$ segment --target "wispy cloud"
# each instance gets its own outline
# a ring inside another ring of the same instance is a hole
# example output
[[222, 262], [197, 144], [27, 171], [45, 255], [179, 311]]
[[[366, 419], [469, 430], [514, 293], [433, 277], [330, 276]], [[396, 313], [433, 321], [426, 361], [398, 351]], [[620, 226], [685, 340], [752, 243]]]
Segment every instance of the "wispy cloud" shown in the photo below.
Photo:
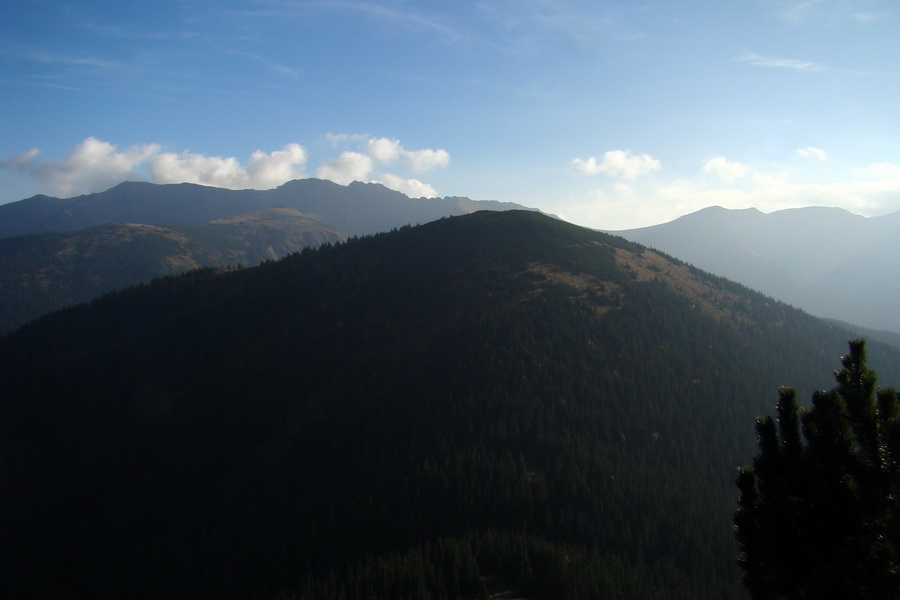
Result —
[[127, 66], [123, 62], [106, 57], [90, 54], [81, 50], [76, 51], [52, 50], [30, 43], [15, 42], [11, 40], [0, 41], [0, 56], [8, 60], [36, 63], [51, 66], [73, 67], [83, 70], [105, 71], [104, 72], [125, 70]]
[[504, 36], [503, 42], [510, 53], [521, 54], [531, 54], [539, 52], [548, 39], [565, 39], [582, 48], [592, 48], [610, 40], [632, 40], [642, 37], [633, 31], [628, 30], [613, 14], [609, 5], [598, 3], [560, 2], [556, 0], [501, 0], [488, 2], [479, 2], [476, 6], [481, 17], [492, 23]]
[[769, 0], [771, 13], [776, 19], [794, 26], [816, 26], [833, 27], [844, 23], [875, 24], [884, 21], [890, 17], [891, 10], [895, 8], [893, 1], [873, 0]]
[[738, 59], [754, 66], [777, 68], [813, 73], [819, 73], [831, 70], [829, 67], [818, 63], [795, 59], [770, 57], [748, 52], [741, 55]]
[[0, 44], [0, 61], [24, 66], [10, 71], [19, 73], [16, 83], [20, 85], [37, 86], [79, 92], [121, 89], [133, 90], [140, 78], [158, 77], [157, 73], [149, 69], [147, 64], [143, 64], [141, 59], [120, 50], [95, 51], [85, 48], [71, 48], [64, 44], [49, 40], [41, 44], [29, 41], [2, 40]]
[[394, 8], [381, 3], [373, 2], [362, 2], [351, 0], [326, 0], [320, 3], [324, 7], [347, 10], [368, 15], [409, 28], [431, 31], [453, 40], [459, 39], [461, 36], [458, 31], [436, 16], [426, 14], [422, 12], [412, 10], [410, 4], [403, 4], [403, 9]]
[[[885, 23], [893, 19], [897, 15], [887, 10], [873, 10], [871, 11], [864, 11], [854, 12], [851, 16], [852, 19], [858, 23], [869, 24]], [[896, 8], [895, 6], [891, 5], [891, 8]]]
[[228, 11], [232, 16], [259, 18], [295, 18], [306, 17], [313, 12], [330, 11], [340, 11], [366, 16], [386, 23], [400, 32], [417, 31], [427, 31], [452, 41], [459, 40], [463, 36], [454, 26], [439, 16], [415, 9], [411, 3], [404, 3], [367, 2], [355, 0], [321, 0], [305, 2], [297, 2], [293, 0], [259, 0], [252, 9], [244, 9]]
[[805, 0], [797, 1], [777, 2], [774, 11], [775, 15], [782, 20], [793, 23], [803, 21], [809, 18], [822, 8], [824, 3], [823, 0]]
[[359, 146], [367, 143], [370, 138], [370, 136], [363, 134], [330, 133], [329, 133], [325, 134], [326, 139], [333, 148], [349, 147], [354, 146]]
[[257, 53], [250, 52], [233, 49], [225, 49], [224, 53], [246, 58], [256, 62], [275, 72], [285, 75], [291, 78], [298, 78], [302, 73], [301, 69], [294, 68], [273, 60], [267, 57]]
[[200, 37], [199, 33], [189, 29], [153, 30], [140, 27], [128, 26], [118, 23], [113, 24], [101, 23], [95, 20], [84, 19], [76, 23], [79, 27], [92, 34], [118, 40], [135, 41], [135, 40], [144, 41], [194, 40]]
[[799, 156], [803, 158], [824, 161], [828, 159], [827, 151], [815, 147], [809, 146], [810, 147], [801, 148], [796, 151]]
[[790, 70], [813, 74], [822, 74], [826, 73], [862, 76], [883, 76], [884, 73], [862, 69], [855, 69], [841, 68], [816, 62], [798, 59], [767, 56], [751, 52], [746, 52], [739, 56], [738, 60], [754, 66]]

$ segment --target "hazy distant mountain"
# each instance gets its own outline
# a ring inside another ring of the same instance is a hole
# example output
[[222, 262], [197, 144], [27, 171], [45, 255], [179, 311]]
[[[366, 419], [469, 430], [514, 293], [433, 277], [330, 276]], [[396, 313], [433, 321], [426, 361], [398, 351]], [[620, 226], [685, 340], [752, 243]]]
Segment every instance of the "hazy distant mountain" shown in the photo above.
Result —
[[[106, 295], [94, 302], [47, 315], [0, 339], [0, 598], [290, 598], [305, 599], [438, 598], [677, 598], [731, 600], [743, 598], [732, 536], [735, 469], [755, 453], [755, 416], [772, 411], [779, 385], [797, 385], [804, 403], [812, 390], [828, 387], [846, 345], [846, 331], [733, 283], [672, 261], [634, 243], [530, 212], [480, 212], [363, 238], [235, 271], [201, 270]], [[900, 351], [872, 343], [868, 361], [888, 386], [900, 378]]]
[[900, 348], [900, 333], [896, 333], [888, 330], [867, 328], [862, 326], [835, 319], [828, 319], [826, 320], [833, 323], [837, 326], [850, 332], [853, 338], [863, 338], [869, 340], [876, 340]]
[[708, 271], [731, 279], [820, 316], [837, 319], [871, 328], [900, 333], [900, 312], [896, 309], [900, 294], [900, 213], [867, 218], [836, 208], [813, 207], [785, 210], [765, 214], [755, 209], [731, 210], [718, 207], [711, 207], [661, 225], [615, 232], [631, 240], [656, 248]]
[[278, 258], [307, 247], [342, 241], [347, 237], [314, 219], [291, 209], [273, 209], [265, 211], [221, 219], [195, 225], [174, 227], [140, 224], [105, 224], [75, 231], [33, 234], [0, 239], [0, 334], [43, 314], [75, 303], [88, 301], [112, 290], [201, 267], [251, 266], [264, 260]]
[[464, 197], [424, 198], [413, 199], [378, 184], [354, 182], [346, 186], [319, 179], [302, 179], [288, 182], [273, 190], [231, 190], [191, 184], [162, 185], [142, 182], [125, 182], [103, 192], [65, 199], [54, 198], [41, 195], [0, 206], [0, 237], [51, 231], [70, 231], [107, 223], [138, 223], [156, 225], [186, 225], [274, 208], [290, 208], [319, 219], [329, 226], [350, 236], [376, 233], [404, 225], [425, 223], [444, 216], [459, 215], [485, 209], [493, 210], [526, 209], [518, 204], [476, 201]]

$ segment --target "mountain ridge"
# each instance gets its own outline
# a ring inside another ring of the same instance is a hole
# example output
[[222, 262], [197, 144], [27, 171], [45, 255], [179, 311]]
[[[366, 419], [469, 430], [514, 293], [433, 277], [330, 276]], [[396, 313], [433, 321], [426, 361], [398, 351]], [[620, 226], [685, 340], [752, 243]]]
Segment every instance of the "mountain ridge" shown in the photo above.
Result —
[[[412, 199], [380, 184], [355, 182], [343, 186], [323, 179], [292, 180], [272, 190], [233, 190], [187, 183], [162, 185], [145, 182], [123, 182], [103, 192], [64, 199], [40, 195], [0, 207], [0, 332], [6, 331], [48, 311], [76, 302], [88, 301], [104, 292], [193, 268], [249, 265], [280, 257], [308, 246], [339, 241], [347, 236], [368, 235], [409, 224], [424, 223], [444, 216], [464, 214], [484, 209], [505, 210], [525, 208], [515, 204], [472, 200], [462, 197]], [[78, 248], [105, 248], [102, 262], [95, 256], [81, 256], [74, 248], [76, 238]], [[120, 224], [114, 253], [110, 231], [97, 228]], [[143, 235], [127, 235], [125, 228], [144, 224]], [[246, 215], [264, 215], [254, 219], [266, 225], [251, 233], [253, 219]], [[69, 244], [70, 252], [62, 252], [62, 243]], [[100, 239], [89, 241], [90, 235], [98, 235]], [[57, 253], [47, 253], [54, 246]]]
[[[344, 186], [325, 180], [309, 178], [290, 181], [270, 190], [234, 190], [188, 183], [172, 184], [157, 184], [146, 182], [123, 182], [103, 192], [63, 199], [40, 195], [0, 206], [0, 238], [47, 231], [75, 230], [110, 222], [127, 222], [160, 225], [185, 225], [272, 208], [291, 208], [319, 219], [329, 226], [350, 235], [365, 235], [409, 224], [423, 223], [445, 216], [468, 213], [481, 206], [480, 202], [458, 197], [412, 199], [381, 184], [354, 182]], [[486, 205], [501, 208], [502, 202]], [[526, 209], [518, 204], [506, 208]]]
[[106, 292], [201, 267], [230, 267], [254, 265], [265, 260], [273, 260], [307, 247], [343, 241], [347, 236], [294, 209], [279, 208], [265, 210], [186, 226], [166, 226], [137, 223], [109, 223], [69, 232], [39, 233], [0, 239], [0, 333], [6, 332], [46, 313], [72, 304], [89, 301]]
[[656, 248], [715, 274], [731, 279], [820, 316], [850, 322], [864, 327], [900, 333], [900, 317], [889, 299], [900, 293], [900, 282], [890, 275], [900, 269], [900, 241], [895, 233], [900, 222], [900, 213], [867, 218], [839, 208], [811, 207], [784, 210], [766, 214], [753, 209], [737, 210], [709, 207], [664, 224], [614, 232], [634, 241]]

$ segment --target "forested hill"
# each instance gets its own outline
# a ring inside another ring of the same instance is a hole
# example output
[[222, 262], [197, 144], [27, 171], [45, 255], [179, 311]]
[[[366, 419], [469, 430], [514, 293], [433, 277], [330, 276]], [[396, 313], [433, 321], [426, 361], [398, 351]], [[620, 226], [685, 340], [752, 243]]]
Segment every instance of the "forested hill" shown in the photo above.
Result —
[[[305, 252], [260, 266], [223, 272], [200, 270], [116, 293], [42, 318], [0, 340], [0, 514], [4, 514], [0, 553], [0, 595], [7, 597], [162, 598], [480, 598], [509, 589], [526, 598], [743, 598], [731, 530], [736, 470], [755, 453], [754, 418], [771, 412], [780, 384], [800, 387], [802, 397], [827, 386], [846, 346], [846, 333], [787, 306], [619, 239], [529, 212], [477, 212]], [[872, 343], [868, 363], [892, 386], [900, 374], [900, 354]]]
[[444, 216], [459, 215], [485, 209], [496, 210], [525, 209], [517, 204], [473, 200], [457, 197], [412, 199], [380, 184], [355, 182], [345, 186], [324, 180], [310, 178], [290, 181], [272, 190], [233, 190], [193, 184], [155, 184], [143, 182], [125, 182], [103, 192], [62, 199], [40, 195], [0, 206], [0, 238], [49, 231], [71, 231], [108, 223], [137, 223], [155, 225], [187, 225], [276, 208], [289, 208], [319, 219], [330, 227], [352, 236], [378, 233], [407, 224], [425, 223]]
[[258, 264], [312, 246], [343, 241], [346, 235], [292, 209], [272, 209], [192, 225], [168, 226], [128, 223], [112, 223], [75, 231], [39, 233], [0, 239], [0, 335], [41, 315], [72, 304], [88, 301], [104, 293], [164, 276], [202, 267], [223, 267]]

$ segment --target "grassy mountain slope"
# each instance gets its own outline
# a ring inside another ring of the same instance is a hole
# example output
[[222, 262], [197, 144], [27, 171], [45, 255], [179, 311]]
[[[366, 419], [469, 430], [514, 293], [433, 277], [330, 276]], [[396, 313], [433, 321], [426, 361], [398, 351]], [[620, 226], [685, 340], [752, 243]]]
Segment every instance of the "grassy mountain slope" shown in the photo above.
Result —
[[206, 266], [254, 265], [264, 260], [277, 258], [304, 248], [344, 240], [346, 236], [309, 217], [290, 209], [273, 209], [190, 226], [168, 227], [138, 224], [107, 224], [73, 232], [36, 234], [0, 239], [0, 332], [7, 331], [41, 315], [68, 305], [89, 300], [109, 291], [168, 275]]
[[846, 321], [867, 327], [900, 333], [900, 320], [892, 300], [900, 293], [900, 280], [893, 276], [900, 267], [900, 240], [896, 233], [900, 220], [900, 213], [866, 218], [836, 208], [814, 207], [785, 210], [764, 214], [755, 209], [737, 210], [711, 207], [661, 225], [617, 232], [628, 239], [659, 249], [708, 271], [741, 283], [820, 316]]
[[[797, 385], [803, 394], [832, 384], [829, 374], [846, 348], [845, 332], [779, 303], [625, 241], [526, 211], [458, 216], [231, 272], [200, 271], [160, 280], [45, 317], [0, 340], [0, 476], [0, 512], [5, 515], [0, 580], [5, 597], [179, 597], [416, 598], [483, 597], [487, 589], [513, 589], [530, 598], [742, 598], [729, 525], [735, 499], [734, 470], [754, 453], [753, 418], [772, 409], [778, 385]], [[889, 385], [900, 377], [899, 353], [873, 343], [869, 362]]]
[[142, 182], [125, 182], [103, 192], [65, 199], [38, 196], [0, 206], [0, 238], [49, 231], [70, 231], [108, 223], [139, 223], [155, 225], [187, 225], [275, 208], [290, 208], [319, 219], [331, 227], [351, 236], [377, 233], [407, 224], [425, 223], [444, 216], [465, 214], [482, 209], [504, 210], [524, 207], [507, 203], [490, 202], [484, 203], [456, 197], [414, 199], [378, 184], [354, 182], [346, 186], [319, 179], [302, 179], [288, 182], [272, 190], [231, 190], [193, 184], [173, 184], [161, 185]]

